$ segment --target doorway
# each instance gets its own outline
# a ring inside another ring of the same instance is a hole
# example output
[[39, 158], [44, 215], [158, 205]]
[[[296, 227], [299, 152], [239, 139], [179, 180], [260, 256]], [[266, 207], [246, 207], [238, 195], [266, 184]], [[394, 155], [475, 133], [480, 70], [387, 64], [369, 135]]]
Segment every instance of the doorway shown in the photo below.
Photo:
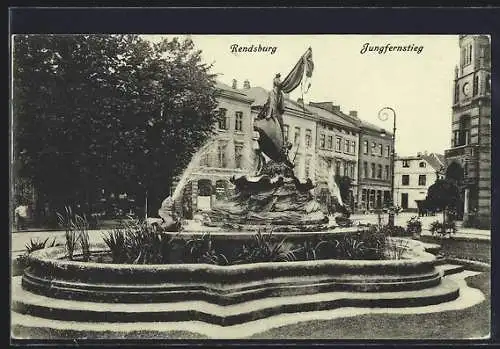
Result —
[[404, 209], [408, 209], [408, 193], [402, 193], [401, 196], [401, 208]]

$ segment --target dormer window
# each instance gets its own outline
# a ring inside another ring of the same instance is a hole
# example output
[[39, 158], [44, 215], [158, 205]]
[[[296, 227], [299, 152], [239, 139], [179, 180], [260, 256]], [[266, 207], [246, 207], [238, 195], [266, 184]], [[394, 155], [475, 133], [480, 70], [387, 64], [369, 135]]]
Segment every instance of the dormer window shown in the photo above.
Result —
[[419, 163], [419, 167], [421, 168], [425, 168], [426, 167], [426, 163], [423, 161]]

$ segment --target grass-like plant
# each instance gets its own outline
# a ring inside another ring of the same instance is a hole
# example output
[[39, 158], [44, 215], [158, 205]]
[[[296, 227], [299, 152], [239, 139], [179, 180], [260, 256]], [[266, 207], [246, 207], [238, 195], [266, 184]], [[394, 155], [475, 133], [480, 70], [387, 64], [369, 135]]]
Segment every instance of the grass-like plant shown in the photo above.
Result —
[[90, 258], [90, 248], [88, 230], [89, 225], [85, 216], [81, 216], [73, 213], [72, 208], [66, 205], [64, 215], [56, 212], [59, 225], [65, 229], [66, 252], [69, 260], [73, 260], [74, 254], [80, 244], [82, 252], [83, 261], [88, 261]]
[[390, 259], [398, 260], [402, 258], [404, 254], [407, 250], [409, 245], [409, 241], [408, 240], [398, 241], [393, 241], [388, 238], [386, 240], [385, 249], [386, 257]]
[[120, 226], [116, 228], [106, 236], [103, 236], [104, 241], [110, 250], [114, 263], [144, 264], [162, 264], [171, 262], [171, 255], [174, 249], [178, 248], [180, 242], [176, 235], [164, 233], [159, 227], [147, 224], [144, 220], [130, 218], [122, 222]]
[[55, 238], [53, 239], [51, 243], [48, 243], [49, 239], [50, 238], [47, 238], [43, 241], [37, 238], [35, 239], [32, 238], [25, 246], [26, 249], [26, 253], [29, 254], [35, 251], [40, 250], [46, 248], [53, 247], [58, 245]]
[[206, 233], [199, 237], [194, 236], [185, 243], [185, 255], [188, 261], [192, 263], [204, 263], [222, 265], [227, 265], [230, 263], [227, 257], [222, 253], [218, 252], [214, 246], [213, 241], [210, 235]]
[[244, 244], [238, 254], [233, 264], [266, 262], [280, 262], [293, 261], [297, 259], [293, 249], [293, 244], [287, 242], [286, 237], [280, 240], [275, 239], [271, 232], [263, 234], [260, 230], [252, 237], [252, 239], [249, 244]]

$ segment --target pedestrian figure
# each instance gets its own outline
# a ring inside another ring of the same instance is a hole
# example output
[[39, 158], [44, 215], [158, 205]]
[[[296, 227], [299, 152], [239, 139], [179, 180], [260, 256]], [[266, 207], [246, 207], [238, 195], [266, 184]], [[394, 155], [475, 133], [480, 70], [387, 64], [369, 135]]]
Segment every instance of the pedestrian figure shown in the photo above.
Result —
[[28, 218], [28, 206], [26, 205], [20, 205], [15, 208], [14, 214], [15, 216], [15, 225], [18, 231], [19, 230], [24, 230], [26, 227], [26, 221]]

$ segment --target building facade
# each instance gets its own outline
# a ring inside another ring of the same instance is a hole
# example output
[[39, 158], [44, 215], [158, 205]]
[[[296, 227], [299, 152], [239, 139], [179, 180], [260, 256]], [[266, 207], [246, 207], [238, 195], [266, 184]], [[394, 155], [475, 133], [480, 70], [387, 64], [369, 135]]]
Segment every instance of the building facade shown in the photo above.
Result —
[[340, 106], [336, 106], [331, 102], [322, 102], [318, 103], [310, 102], [307, 108], [312, 112], [315, 117], [317, 125], [316, 144], [317, 169], [315, 179], [316, 183], [325, 180], [332, 167], [335, 175], [351, 177], [352, 185], [347, 203], [353, 210], [357, 196], [359, 128], [354, 121], [349, 121], [341, 116]]
[[452, 124], [451, 147], [445, 151], [447, 170], [446, 174], [457, 180], [462, 194], [463, 204], [463, 220], [473, 226], [489, 228], [491, 220], [491, 42], [489, 37], [484, 35], [459, 35], [460, 64], [455, 68], [455, 77], [453, 86]]
[[391, 167], [392, 145], [392, 134], [370, 123], [360, 120], [359, 150], [358, 169], [358, 203], [357, 207], [359, 211], [364, 212], [370, 211], [374, 209], [381, 209], [389, 205], [391, 193]]
[[173, 185], [183, 185], [183, 193], [175, 204], [176, 209], [186, 218], [190, 218], [196, 210], [209, 210], [215, 201], [227, 198], [232, 192], [234, 188], [230, 180], [234, 175], [246, 173], [253, 167], [254, 160], [253, 149], [253, 122], [251, 110], [253, 99], [249, 98], [244, 92], [237, 88], [236, 81], [233, 81], [233, 86], [217, 83], [217, 95], [219, 119], [215, 126], [216, 134], [207, 145], [194, 155], [190, 173], [185, 174], [189, 179], [185, 184], [178, 181]]
[[394, 196], [393, 201], [395, 205], [400, 207], [404, 210], [410, 211], [414, 211], [418, 210], [418, 203], [426, 198], [428, 188], [438, 179], [444, 177], [444, 156], [432, 153], [428, 154], [429, 153], [419, 153], [415, 156], [396, 157], [395, 161], [394, 170], [395, 175], [394, 182]]

